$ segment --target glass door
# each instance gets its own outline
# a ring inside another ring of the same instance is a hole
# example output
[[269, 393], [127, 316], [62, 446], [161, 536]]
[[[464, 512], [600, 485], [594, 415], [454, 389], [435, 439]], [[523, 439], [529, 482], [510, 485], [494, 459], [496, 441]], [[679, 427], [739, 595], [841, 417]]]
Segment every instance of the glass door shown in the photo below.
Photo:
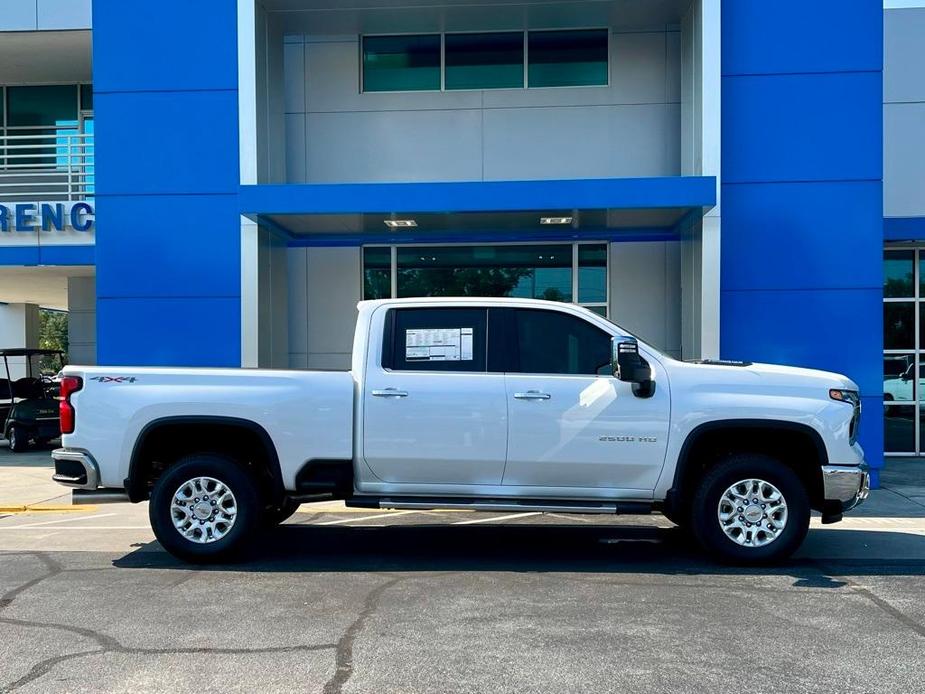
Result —
[[921, 455], [924, 436], [922, 430], [923, 424], [921, 403], [925, 394], [922, 369], [925, 365], [922, 351], [925, 347], [922, 334], [925, 329], [925, 290], [922, 286], [924, 253], [919, 248], [891, 246], [884, 251], [883, 346], [883, 373], [885, 454], [890, 455]]

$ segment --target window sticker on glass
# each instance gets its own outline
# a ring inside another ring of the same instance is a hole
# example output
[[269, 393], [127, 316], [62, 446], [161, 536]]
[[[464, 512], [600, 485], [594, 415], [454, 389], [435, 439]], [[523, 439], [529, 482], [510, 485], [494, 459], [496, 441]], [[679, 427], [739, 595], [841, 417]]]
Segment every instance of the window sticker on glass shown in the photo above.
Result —
[[406, 330], [406, 351], [405, 358], [407, 362], [418, 361], [473, 361], [473, 328], [419, 328]]

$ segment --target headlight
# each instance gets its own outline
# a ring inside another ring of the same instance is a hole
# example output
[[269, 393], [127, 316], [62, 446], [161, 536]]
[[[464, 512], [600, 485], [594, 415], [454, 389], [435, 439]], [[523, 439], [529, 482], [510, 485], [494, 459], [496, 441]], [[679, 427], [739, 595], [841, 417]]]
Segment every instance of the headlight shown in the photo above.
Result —
[[829, 389], [829, 395], [831, 399], [847, 403], [853, 405], [860, 405], [860, 399], [858, 391], [835, 389]]
[[837, 389], [829, 389], [829, 395], [831, 399], [851, 405], [853, 407], [853, 411], [849, 426], [849, 441], [852, 445], [857, 442], [861, 410], [861, 403], [858, 391]]

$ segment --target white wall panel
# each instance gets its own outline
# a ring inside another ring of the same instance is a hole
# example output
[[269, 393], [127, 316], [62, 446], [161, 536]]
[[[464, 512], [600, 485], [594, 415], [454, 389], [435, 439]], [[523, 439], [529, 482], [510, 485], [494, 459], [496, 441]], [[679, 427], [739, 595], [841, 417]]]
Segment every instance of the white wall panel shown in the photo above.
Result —
[[0, 31], [23, 31], [34, 30], [38, 29], [37, 12], [37, 0], [3, 0], [0, 16]]
[[306, 144], [306, 113], [287, 113], [284, 117], [286, 144], [286, 183], [303, 183], [307, 181], [306, 168], [307, 149]]
[[95, 277], [69, 277], [67, 282], [68, 304], [68, 324], [69, 358], [70, 363], [82, 365], [96, 365], [96, 286]]
[[[62, 30], [85, 29], [91, 28], [92, 0], [35, 0], [36, 4], [37, 25], [39, 30]], [[16, 0], [4, 0], [4, 5], [11, 2]]]
[[925, 102], [919, 103], [893, 103], [884, 105], [884, 166], [883, 175], [884, 197], [884, 216], [890, 217], [925, 216]]
[[304, 44], [300, 43], [283, 43], [283, 54], [284, 112], [289, 113], [305, 113], [305, 67]]
[[289, 367], [294, 368], [349, 369], [356, 316], [356, 305], [361, 297], [361, 250], [356, 247], [334, 248], [289, 248], [288, 253], [288, 275]]
[[481, 179], [481, 112], [472, 110], [443, 111], [312, 113], [307, 116], [307, 177], [310, 182], [390, 181], [474, 180]]
[[680, 248], [678, 242], [618, 242], [610, 244], [610, 316], [612, 320], [654, 346], [678, 357], [681, 350], [680, 338], [681, 330], [681, 303]]
[[884, 101], [888, 103], [897, 102], [925, 102], [925, 72], [922, 68], [925, 63], [925, 8], [886, 10], [884, 14], [884, 54], [883, 79]]

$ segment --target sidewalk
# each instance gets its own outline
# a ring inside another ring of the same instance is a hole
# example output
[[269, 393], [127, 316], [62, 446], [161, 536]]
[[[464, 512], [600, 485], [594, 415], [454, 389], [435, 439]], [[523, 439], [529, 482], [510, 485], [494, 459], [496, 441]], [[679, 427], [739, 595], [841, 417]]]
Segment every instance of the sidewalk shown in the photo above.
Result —
[[33, 506], [58, 508], [63, 505], [70, 506], [71, 502], [70, 491], [52, 481], [53, 467], [49, 450], [33, 451], [22, 453], [11, 453], [3, 442], [0, 446], [0, 511], [9, 511]]
[[[49, 450], [13, 454], [4, 445], [0, 443], [0, 510], [8, 511], [36, 505], [58, 507], [71, 504], [70, 492], [52, 481], [53, 466]], [[872, 491], [869, 500], [850, 513], [846, 518], [885, 518], [922, 519], [913, 525], [925, 527], [925, 459], [891, 459], [881, 474], [882, 489]], [[326, 506], [342, 506], [341, 502], [326, 503]]]

